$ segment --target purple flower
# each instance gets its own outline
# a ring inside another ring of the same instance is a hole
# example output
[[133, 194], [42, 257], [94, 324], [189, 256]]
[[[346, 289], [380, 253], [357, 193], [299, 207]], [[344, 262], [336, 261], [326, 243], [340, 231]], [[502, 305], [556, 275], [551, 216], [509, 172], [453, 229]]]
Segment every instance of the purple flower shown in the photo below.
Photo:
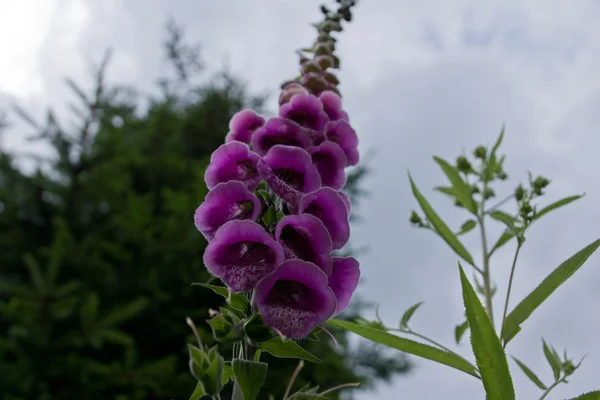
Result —
[[266, 325], [279, 331], [288, 338], [301, 338], [305, 337], [320, 324], [328, 320], [336, 310], [336, 299], [333, 291], [329, 288], [327, 275], [314, 264], [294, 259], [285, 261], [271, 274], [262, 279], [257, 285], [255, 291], [256, 303]]
[[350, 199], [346, 193], [342, 191], [338, 191], [338, 193], [345, 203], [347, 207], [348, 213], [349, 215], [351, 212], [352, 205]]
[[239, 141], [245, 143], [249, 143], [253, 132], [265, 123], [265, 119], [257, 114], [252, 109], [245, 109], [234, 114], [230, 121], [229, 126], [230, 132], [226, 135], [225, 142], [228, 143], [232, 141]]
[[250, 191], [254, 191], [260, 180], [257, 170], [257, 164], [259, 157], [256, 153], [252, 152], [246, 144], [236, 141], [232, 141], [219, 147], [211, 156], [210, 163], [206, 170], [205, 179], [210, 190], [219, 183], [234, 180], [242, 181]]
[[351, 256], [346, 258], [333, 258], [333, 268], [332, 273], [329, 277], [329, 285], [336, 297], [337, 303], [335, 314], [338, 314], [348, 306], [352, 296], [359, 282], [360, 275], [359, 262]]
[[197, 228], [209, 242], [213, 239], [216, 232], [222, 225], [231, 220], [241, 220], [245, 219], [256, 220], [261, 212], [261, 204], [258, 198], [248, 190], [242, 182], [236, 181], [231, 181], [224, 183], [220, 183], [213, 188], [207, 195], [204, 202], [197, 209], [194, 216], [195, 224]]
[[309, 91], [303, 86], [299, 83], [295, 82], [290, 82], [283, 87], [279, 97], [279, 106], [289, 102], [294, 95], [303, 94], [309, 94]]
[[321, 184], [320, 174], [313, 165], [310, 155], [303, 149], [296, 147], [281, 145], [274, 145], [258, 163], [257, 165], [260, 176], [268, 185], [274, 193], [293, 206], [298, 204], [303, 194], [311, 192], [319, 188]]
[[321, 179], [322, 185], [331, 187], [337, 190], [341, 189], [345, 185], [346, 177], [344, 171], [347, 162], [345, 154], [339, 145], [330, 141], [326, 141], [316, 147], [309, 149], [313, 163], [319, 172]]
[[283, 249], [260, 225], [255, 222], [247, 220], [233, 220], [226, 223], [217, 231], [213, 241], [209, 243], [204, 254], [204, 262], [208, 270], [214, 275], [220, 278], [234, 292], [243, 292], [251, 290], [255, 287], [258, 281], [276, 269], [284, 259]]
[[303, 196], [299, 203], [299, 214], [305, 213], [313, 215], [321, 220], [329, 232], [332, 240], [334, 250], [340, 249], [348, 242], [350, 234], [350, 229], [348, 217], [348, 210], [345, 202], [338, 192], [328, 187], [322, 187], [321, 189]]
[[323, 223], [317, 218], [309, 214], [293, 215], [286, 216], [279, 221], [276, 227], [275, 238], [282, 245], [286, 258], [295, 258], [314, 263], [327, 275], [331, 274], [332, 262], [331, 256], [332, 248], [332, 242], [329, 233]]
[[341, 109], [342, 105], [340, 96], [336, 93], [330, 90], [326, 90], [319, 95], [319, 99], [320, 99], [323, 105], [324, 109], [328, 116], [331, 121], [342, 120], [348, 121], [348, 114]]
[[353, 128], [345, 120], [329, 121], [325, 130], [325, 135], [328, 140], [337, 143], [345, 153], [347, 160], [347, 166], [352, 166], [357, 164], [359, 160], [359, 155], [357, 147], [358, 145], [358, 138]]
[[317, 131], [322, 131], [329, 120], [328, 116], [323, 109], [323, 105], [319, 99], [315, 96], [307, 94], [299, 94], [291, 98], [290, 102], [282, 105], [279, 110], [280, 116], [291, 120], [306, 128]]
[[304, 136], [304, 129], [296, 123], [290, 120], [282, 118], [273, 118], [268, 120], [264, 126], [256, 130], [251, 140], [253, 149], [260, 155], [266, 154], [270, 148], [279, 144], [307, 148], [311, 143], [308, 137]]

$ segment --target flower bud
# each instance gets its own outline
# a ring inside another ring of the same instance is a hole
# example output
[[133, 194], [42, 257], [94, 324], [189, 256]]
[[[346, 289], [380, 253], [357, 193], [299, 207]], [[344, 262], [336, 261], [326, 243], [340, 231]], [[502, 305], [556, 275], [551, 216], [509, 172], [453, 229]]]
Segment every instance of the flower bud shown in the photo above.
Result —
[[325, 15], [329, 14], [330, 11], [325, 5], [321, 5], [320, 9], [323, 14]]
[[414, 211], [413, 210], [409, 219], [410, 223], [414, 225], [419, 225], [420, 227], [423, 223], [421, 217]]
[[571, 375], [576, 369], [571, 360], [565, 360], [563, 364], [562, 365], [562, 369], [565, 373], [567, 375]]
[[540, 176], [535, 179], [533, 183], [532, 188], [535, 194], [539, 196], [543, 194], [542, 190], [546, 187], [547, 187], [550, 182], [549, 180], [545, 178]]
[[331, 54], [333, 50], [331, 46], [329, 41], [325, 42], [317, 42], [313, 48], [313, 50], [314, 54], [318, 56], [321, 55], [329, 55]]
[[518, 201], [522, 201], [526, 195], [526, 191], [521, 184], [516, 189], [514, 193], [515, 199]]
[[483, 146], [478, 146], [474, 151], [473, 153], [476, 158], [483, 160], [485, 160], [487, 155], [487, 149]]
[[335, 86], [339, 85], [340, 82], [339, 81], [336, 75], [328, 71], [325, 71], [324, 74], [325, 80], [331, 84]]
[[312, 94], [318, 94], [327, 89], [328, 89], [328, 83], [325, 79], [322, 74], [314, 73], [308, 73], [301, 77], [301, 84], [309, 90]]
[[486, 188], [483, 194], [484, 201], [490, 198], [495, 197], [495, 193], [494, 190], [488, 187], [489, 188]]
[[533, 211], [533, 209], [529, 203], [530, 202], [524, 202], [521, 206], [520, 210], [520, 214], [523, 219], [527, 219], [527, 218]]
[[330, 67], [333, 66], [334, 61], [332, 57], [329, 55], [318, 55], [314, 59], [323, 70], [325, 70]]
[[474, 194], [480, 193], [480, 191], [479, 187], [475, 184], [474, 183], [471, 187], [471, 193]]
[[319, 64], [315, 61], [313, 59], [302, 64], [301, 69], [301, 71], [303, 75], [307, 73], [313, 72], [314, 73], [321, 73], [324, 71], [323, 70]]
[[508, 175], [503, 171], [501, 170], [497, 172], [497, 177], [501, 180], [506, 180], [508, 179]]
[[464, 173], [469, 173], [472, 171], [472, 167], [470, 163], [465, 157], [461, 156], [459, 156], [456, 161], [456, 165], [458, 170]]

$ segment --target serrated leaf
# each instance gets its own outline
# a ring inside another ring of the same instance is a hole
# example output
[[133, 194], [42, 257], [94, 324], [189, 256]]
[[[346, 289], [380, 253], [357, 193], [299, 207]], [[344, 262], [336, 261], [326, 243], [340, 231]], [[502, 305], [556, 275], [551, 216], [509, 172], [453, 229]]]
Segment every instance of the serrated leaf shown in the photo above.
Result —
[[543, 348], [544, 354], [553, 372], [555, 380], [559, 380], [561, 369], [561, 362], [559, 358], [555, 352], [554, 353], [543, 339]]
[[249, 310], [250, 304], [249, 300], [243, 295], [238, 293], [231, 293], [231, 297], [229, 291], [226, 287], [207, 284], [205, 283], [191, 283], [195, 286], [199, 286], [213, 290], [216, 294], [220, 295], [226, 299], [229, 305], [245, 313]]
[[589, 392], [581, 395], [575, 398], [569, 399], [570, 400], [600, 400], [600, 391], [596, 391], [592, 392]]
[[529, 379], [537, 386], [541, 389], [543, 390], [547, 390], [547, 386], [540, 380], [534, 372], [523, 363], [515, 357], [512, 357], [517, 364]]
[[572, 202], [584, 197], [585, 193], [581, 195], [575, 195], [561, 199], [545, 207], [539, 211], [534, 215], [533, 219], [536, 220], [540, 218], [549, 212], [571, 203]]
[[578, 252], [560, 265], [553, 271], [524, 299], [513, 309], [505, 319], [502, 331], [502, 337], [505, 344], [509, 342], [519, 332], [521, 324], [526, 321], [533, 312], [561, 285], [577, 271], [585, 262], [600, 246], [600, 238]]
[[400, 328], [407, 328], [408, 325], [407, 325], [409, 321], [415, 312], [424, 302], [422, 301], [418, 303], [417, 303], [406, 310], [406, 311], [403, 315], [400, 322]]
[[457, 325], [455, 328], [455, 340], [457, 344], [459, 344], [462, 337], [468, 328], [468, 322], [466, 321], [461, 324]]
[[292, 340], [283, 340], [279, 337], [277, 337], [261, 343], [260, 344], [260, 348], [265, 351], [278, 358], [291, 358], [302, 359], [320, 364], [321, 360], [306, 350], [302, 348], [299, 344]]
[[460, 231], [456, 233], [456, 236], [458, 236], [466, 233], [470, 231], [476, 227], [477, 226], [477, 222], [475, 220], [469, 219], [461, 225]]
[[506, 355], [489, 317], [459, 263], [460, 276], [464, 303], [471, 333], [471, 342], [478, 367], [488, 400], [515, 400], [515, 394], [512, 379], [510, 374]]
[[471, 187], [462, 178], [458, 170], [446, 161], [441, 158], [434, 156], [433, 158], [440, 166], [452, 185], [453, 190], [457, 198], [467, 210], [474, 214], [477, 214], [477, 206], [472, 196]]
[[462, 244], [438, 215], [418, 189], [414, 183], [409, 173], [409, 178], [413, 193], [421, 208], [441, 238], [461, 257], [470, 264], [474, 265], [473, 258]]
[[257, 362], [238, 359], [234, 359], [232, 364], [233, 368], [233, 372], [236, 380], [239, 385], [243, 395], [244, 400], [255, 400], [257, 397], [266, 378], [268, 369], [268, 364], [263, 362]]
[[434, 361], [455, 368], [473, 376], [478, 377], [476, 370], [468, 361], [456, 355], [431, 346], [397, 336], [384, 331], [346, 321], [331, 319], [328, 323], [345, 329], [355, 333], [367, 339], [401, 351]]

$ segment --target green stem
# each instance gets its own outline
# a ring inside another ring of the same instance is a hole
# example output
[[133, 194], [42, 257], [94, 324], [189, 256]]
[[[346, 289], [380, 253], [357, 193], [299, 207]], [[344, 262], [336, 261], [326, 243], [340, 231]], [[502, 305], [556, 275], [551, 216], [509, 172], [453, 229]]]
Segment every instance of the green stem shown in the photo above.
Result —
[[558, 380], [551, 385], [542, 395], [539, 399], [540, 400], [542, 400], [546, 398], [546, 397], [550, 392], [553, 389], [565, 379], [563, 378], [559, 380]]
[[[478, 218], [482, 243], [483, 259], [483, 272], [484, 294], [486, 306], [487, 311], [493, 327], [494, 327], [493, 307], [492, 302], [491, 280], [490, 276], [489, 253], [488, 255], [487, 240], [485, 231], [484, 220], [484, 200], [482, 200], [481, 208], [482, 208], [481, 214]], [[488, 185], [484, 185], [484, 191], [487, 186]]]
[[[520, 250], [522, 246], [522, 242], [523, 241], [519, 240], [518, 244], [513, 260], [508, 286], [506, 298], [504, 308], [502, 321], [501, 332], [501, 336], [503, 331], [504, 325], [506, 319], [508, 306], [510, 297], [513, 280], [514, 275], [516, 267], [516, 265]], [[506, 343], [504, 343], [503, 347], [506, 347]]]

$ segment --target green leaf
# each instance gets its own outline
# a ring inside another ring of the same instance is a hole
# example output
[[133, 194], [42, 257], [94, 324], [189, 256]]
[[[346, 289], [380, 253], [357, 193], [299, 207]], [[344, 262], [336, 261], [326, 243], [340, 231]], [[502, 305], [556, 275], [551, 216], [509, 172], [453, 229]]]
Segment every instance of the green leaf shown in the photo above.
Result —
[[581, 395], [575, 398], [569, 399], [572, 400], [600, 400], [600, 391], [596, 391], [592, 392], [589, 392]]
[[424, 302], [422, 301], [418, 303], [417, 303], [409, 308], [403, 315], [400, 322], [400, 328], [403, 329], [408, 327], [408, 323], [411, 318], [415, 312]]
[[557, 355], [547, 344], [543, 339], [543, 350], [547, 360], [553, 372], [555, 380], [559, 380], [561, 369], [561, 363], [560, 359]]
[[244, 400], [255, 400], [257, 397], [266, 378], [268, 369], [268, 364], [263, 362], [257, 362], [238, 359], [233, 359], [233, 371], [236, 379], [242, 391]]
[[540, 380], [534, 372], [519, 360], [516, 357], [512, 357], [517, 364], [522, 370], [529, 379], [542, 390], [547, 390], [547, 386]]
[[299, 344], [292, 340], [283, 340], [279, 337], [277, 337], [261, 343], [260, 344], [260, 348], [265, 351], [278, 358], [291, 358], [302, 359], [313, 362], [320, 363], [321, 360], [306, 350], [302, 348]]
[[198, 382], [194, 391], [190, 397], [189, 400], [198, 400], [205, 396], [206, 394], [202, 386], [201, 382]]
[[42, 292], [46, 290], [47, 286], [45, 281], [41, 270], [38, 263], [31, 254], [27, 254], [23, 256], [24, 262], [29, 271], [34, 285], [38, 291]]
[[536, 220], [540, 218], [549, 212], [566, 205], [583, 197], [584, 197], [585, 193], [580, 195], [575, 195], [561, 199], [545, 207], [539, 211], [534, 215], [533, 219]]
[[503, 223], [508, 229], [511, 234], [509, 239], [513, 237], [513, 236], [517, 236], [521, 234], [521, 230], [515, 224], [515, 218], [512, 216], [502, 211], [497, 210], [490, 213], [489, 216], [498, 221]]
[[451, 231], [434, 210], [425, 198], [419, 191], [409, 173], [409, 178], [413, 194], [419, 203], [421, 208], [439, 235], [457, 254], [470, 264], [475, 265], [472, 257], [466, 249], [458, 239]]
[[225, 385], [230, 381], [228, 380], [233, 380], [235, 377], [231, 363], [232, 362], [225, 362], [223, 368], [223, 373], [222, 384]]
[[477, 214], [477, 206], [472, 197], [471, 188], [461, 177], [458, 170], [446, 161], [438, 157], [434, 156], [433, 158], [440, 166], [452, 185], [456, 197], [468, 211], [474, 214]]
[[470, 219], [463, 223], [459, 231], [459, 232], [456, 233], [456, 236], [458, 236], [466, 233], [470, 231], [476, 227], [477, 226], [477, 222], [474, 220]]
[[473, 376], [478, 377], [476, 370], [468, 361], [456, 355], [431, 346], [393, 335], [385, 331], [354, 323], [335, 319], [330, 319], [328, 323], [345, 329], [355, 333], [367, 339], [401, 351], [421, 357], [455, 368]]
[[507, 229], [502, 234], [498, 240], [493, 246], [491, 251], [495, 251], [496, 249], [501, 247], [513, 238], [515, 235], [511, 230]]
[[110, 313], [106, 316], [100, 321], [100, 325], [107, 327], [111, 326], [116, 325], [134, 316], [144, 309], [148, 305], [148, 300], [145, 298], [139, 298], [139, 299], [129, 303], [124, 306], [119, 307]]
[[451, 187], [447, 187], [439, 186], [438, 187], [434, 187], [434, 189], [432, 190], [438, 191], [444, 194], [445, 194], [455, 200], [456, 196], [453, 189]]
[[457, 344], [459, 344], [462, 337], [468, 328], [468, 321], [466, 321], [461, 324], [456, 326], [455, 329], [455, 339]]
[[485, 171], [485, 180], [488, 181], [492, 180], [495, 172], [498, 165], [496, 161], [497, 159], [496, 153], [498, 149], [502, 142], [504, 134], [505, 128], [503, 125], [499, 136], [490, 153], [490, 156], [487, 164], [487, 168]]
[[520, 330], [520, 325], [527, 320], [534, 310], [538, 307], [562, 284], [578, 270], [585, 262], [600, 246], [600, 238], [578, 252], [559, 266], [543, 280], [539, 286], [535, 288], [532, 292], [515, 307], [505, 319], [502, 331], [502, 337], [506, 345]]
[[256, 349], [254, 356], [254, 361], [256, 362], [260, 361], [260, 359], [262, 351], [261, 349]]
[[202, 283], [191, 283], [195, 286], [199, 286], [213, 290], [215, 293], [220, 295], [226, 299], [229, 305], [245, 313], [249, 310], [250, 306], [250, 302], [244, 295], [237, 293], [231, 293], [231, 297], [229, 291], [226, 287], [213, 285]]
[[515, 396], [513, 384], [504, 350], [491, 322], [475, 291], [471, 285], [459, 263], [460, 274], [464, 303], [471, 333], [471, 343], [481, 377], [487, 396], [486, 400], [514, 400]]

